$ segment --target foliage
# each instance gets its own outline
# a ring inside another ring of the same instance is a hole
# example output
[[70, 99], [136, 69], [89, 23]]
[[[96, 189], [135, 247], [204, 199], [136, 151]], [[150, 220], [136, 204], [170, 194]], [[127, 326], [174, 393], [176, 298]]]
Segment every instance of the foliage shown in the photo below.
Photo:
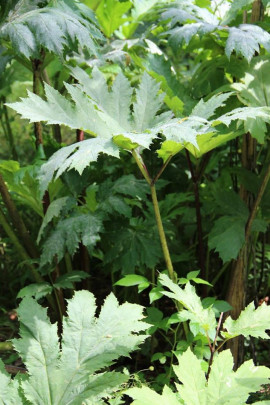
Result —
[[126, 356], [146, 339], [146, 335], [138, 335], [139, 332], [145, 330], [147, 326], [142, 320], [142, 307], [128, 303], [119, 305], [114, 295], [109, 295], [105, 301], [98, 318], [95, 318], [96, 306], [93, 294], [86, 291], [75, 292], [74, 297], [68, 302], [67, 315], [63, 321], [63, 331], [61, 348], [58, 340], [56, 324], [51, 324], [44, 309], [31, 298], [25, 298], [21, 303], [18, 310], [21, 325], [20, 332], [21, 338], [13, 340], [14, 347], [21, 355], [29, 373], [23, 378], [18, 377], [14, 382], [4, 370], [1, 360], [1, 402], [6, 403], [14, 403], [21, 404], [25, 403], [68, 404], [78, 404], [84, 402], [89, 404], [100, 403], [101, 399], [108, 396], [126, 381], [126, 376], [120, 373], [106, 371], [97, 373], [99, 371], [110, 365], [121, 356]]

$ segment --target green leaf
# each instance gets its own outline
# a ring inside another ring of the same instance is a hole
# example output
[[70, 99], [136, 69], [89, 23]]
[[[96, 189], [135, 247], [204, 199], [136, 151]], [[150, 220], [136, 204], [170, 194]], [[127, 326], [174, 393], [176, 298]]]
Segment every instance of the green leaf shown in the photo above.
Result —
[[102, 373], [98, 372], [107, 367], [120, 356], [126, 356], [148, 337], [137, 334], [150, 326], [143, 322], [143, 308], [137, 305], [127, 303], [120, 305], [112, 294], [107, 297], [98, 318], [95, 317], [96, 308], [94, 296], [86, 291], [75, 292], [74, 297], [68, 301], [67, 311], [68, 316], [63, 318], [63, 333], [60, 350], [56, 324], [51, 324], [44, 309], [31, 298], [24, 298], [18, 309], [18, 313], [20, 321], [20, 339], [14, 339], [13, 344], [23, 360], [29, 372], [23, 378], [11, 381], [0, 360], [0, 400], [4, 404], [13, 405], [27, 404], [19, 398], [21, 394], [32, 404], [65, 405], [68, 404], [75, 405], [83, 403], [96, 404], [103, 398], [108, 398], [127, 378], [124, 374], [106, 371]]
[[260, 53], [260, 44], [264, 46], [268, 52], [270, 49], [270, 34], [266, 31], [256, 25], [247, 24], [243, 24], [238, 27], [240, 28], [232, 27], [229, 30], [229, 36], [226, 44], [225, 53], [229, 59], [234, 50], [237, 54], [241, 54], [250, 62], [252, 58], [256, 52]]
[[162, 104], [164, 96], [161, 94], [157, 95], [160, 85], [146, 73], [144, 73], [140, 85], [136, 91], [136, 101], [133, 106], [133, 110], [134, 128], [136, 131], [141, 132], [146, 128], [150, 128], [156, 125], [160, 119], [156, 115]]
[[54, 6], [41, 8], [33, 7], [31, 11], [18, 7], [17, 12], [12, 14], [7, 22], [3, 24], [0, 30], [0, 36], [11, 41], [12, 47], [16, 53], [28, 58], [39, 55], [40, 48], [44, 48], [51, 52], [55, 53], [62, 56], [64, 50], [72, 49], [74, 50], [78, 49], [78, 43], [82, 48], [85, 47], [93, 54], [97, 55], [97, 45], [96, 40], [102, 39], [102, 36], [92, 21], [83, 17], [78, 7], [74, 4], [63, 1], [58, 1]]
[[160, 287], [154, 287], [149, 293], [150, 304], [151, 304], [155, 301], [159, 299], [163, 296], [162, 291], [163, 289]]
[[147, 278], [144, 277], [139, 275], [134, 274], [131, 274], [127, 275], [123, 278], [117, 281], [114, 285], [124, 286], [128, 287], [142, 284], [143, 283], [148, 283], [149, 286], [149, 284]]
[[178, 361], [179, 365], [173, 367], [175, 373], [183, 385], [178, 385], [177, 388], [182, 398], [186, 404], [191, 405], [206, 404], [206, 382], [205, 375], [201, 367], [201, 361], [193, 354], [189, 348], [182, 356], [177, 356]]
[[51, 293], [52, 291], [52, 287], [49, 283], [45, 282], [44, 283], [40, 283], [30, 284], [27, 286], [21, 289], [17, 295], [17, 298], [32, 297], [36, 298], [37, 300]]
[[67, 197], [62, 197], [58, 199], [53, 201], [49, 206], [44, 217], [42, 224], [39, 231], [37, 239], [37, 243], [39, 244], [40, 240], [45, 228], [51, 222], [53, 218], [58, 217], [63, 209], [64, 209], [66, 204], [68, 203], [74, 205], [76, 204], [76, 200], [70, 197], [65, 196]]
[[213, 340], [215, 336], [216, 320], [214, 311], [210, 308], [204, 309], [201, 301], [199, 297], [196, 293], [195, 288], [188, 282], [184, 289], [181, 288], [171, 280], [170, 280], [168, 276], [162, 273], [159, 277], [159, 282], [164, 286], [168, 288], [172, 292], [162, 291], [163, 294], [180, 302], [187, 310], [183, 310], [179, 313], [181, 317], [186, 320], [190, 320], [190, 328], [192, 332], [195, 336], [201, 332], [204, 336], [208, 335]]
[[161, 147], [157, 152], [158, 156], [163, 159], [164, 164], [169, 158], [170, 158], [179, 152], [184, 148], [183, 144], [174, 141], [168, 140], [167, 140], [162, 143]]
[[41, 267], [50, 262], [51, 264], [56, 254], [58, 263], [62, 259], [66, 251], [67, 250], [72, 256], [78, 248], [80, 242], [89, 249], [92, 249], [100, 238], [100, 233], [102, 230], [102, 224], [100, 218], [93, 214], [87, 213], [89, 214], [76, 214], [60, 221], [43, 244], [43, 249], [40, 261], [40, 265]]
[[230, 93], [223, 93], [212, 96], [208, 101], [205, 102], [202, 98], [199, 102], [193, 109], [191, 113], [191, 116], [196, 116], [207, 119], [211, 118], [215, 113], [216, 109], [217, 109], [224, 106], [224, 102], [233, 94], [235, 93], [232, 92], [228, 92]]
[[121, 26], [127, 19], [122, 16], [131, 8], [132, 4], [130, 1], [126, 1], [120, 2], [117, 0], [102, 0], [96, 10], [96, 15], [99, 22], [105, 34], [109, 39], [115, 30]]
[[224, 25], [228, 25], [230, 22], [236, 18], [239, 11], [243, 12], [243, 10], [249, 9], [251, 4], [253, 3], [253, 0], [234, 0], [231, 4], [229, 9], [226, 13], [222, 20], [222, 24]]
[[73, 289], [74, 288], [74, 284], [72, 284], [76, 282], [80, 282], [80, 281], [90, 277], [90, 275], [83, 271], [73, 271], [70, 273], [68, 273], [58, 277], [54, 283], [53, 286], [56, 288], [69, 288]]
[[138, 405], [179, 405], [179, 402], [175, 395], [171, 390], [170, 388], [165, 386], [162, 395], [159, 394], [149, 388], [149, 387], [144, 386], [140, 388], [132, 388], [128, 389], [125, 393], [131, 397], [136, 401], [131, 404]]
[[237, 320], [232, 320], [231, 316], [224, 321], [223, 327], [226, 331], [222, 332], [222, 336], [226, 338], [232, 338], [236, 336], [242, 335], [246, 337], [251, 336], [256, 337], [260, 337], [265, 339], [269, 339], [269, 335], [264, 331], [269, 329], [270, 313], [270, 307], [263, 303], [262, 305], [255, 309], [254, 303], [250, 303], [241, 313]]
[[61, 149], [54, 153], [47, 163], [42, 166], [40, 174], [41, 184], [40, 183], [41, 192], [43, 192], [47, 189], [48, 185], [53, 178], [56, 180], [64, 171], [74, 168], [81, 174], [84, 169], [92, 162], [97, 161], [99, 154], [102, 153], [115, 157], [119, 157], [119, 151], [116, 145], [111, 140], [99, 138], [95, 138], [76, 143]]
[[225, 263], [232, 259], [236, 259], [240, 250], [245, 242], [245, 228], [246, 220], [244, 216], [223, 216], [215, 221], [214, 226], [210, 232], [208, 240], [208, 244], [210, 249], [215, 249], [215, 251], [219, 253], [219, 255], [224, 263]]

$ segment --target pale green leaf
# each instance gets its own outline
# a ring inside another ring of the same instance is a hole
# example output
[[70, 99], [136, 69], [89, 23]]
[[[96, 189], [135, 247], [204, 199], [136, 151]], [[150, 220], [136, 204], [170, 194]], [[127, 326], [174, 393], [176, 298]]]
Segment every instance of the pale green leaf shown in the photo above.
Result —
[[198, 333], [202, 333], [203, 335], [207, 335], [213, 340], [215, 336], [216, 321], [214, 312], [211, 307], [204, 309], [201, 301], [199, 297], [196, 293], [195, 288], [188, 281], [186, 284], [184, 290], [180, 287], [171, 280], [164, 274], [159, 275], [159, 280], [162, 285], [167, 287], [171, 292], [163, 291], [163, 294], [177, 300], [187, 309], [183, 310], [179, 313], [182, 318], [186, 320], [190, 320], [190, 328], [195, 337]]
[[51, 7], [32, 7], [28, 10], [21, 7], [11, 14], [7, 22], [3, 24], [0, 30], [0, 36], [11, 41], [12, 46], [16, 53], [28, 58], [39, 55], [40, 48], [44, 48], [51, 52], [55, 53], [62, 56], [64, 49], [71, 49], [76, 50], [79, 44], [81, 48], [85, 47], [93, 54], [97, 54], [98, 45], [95, 40], [102, 39], [102, 36], [92, 21], [82, 15], [79, 8], [76, 4], [72, 5], [65, 1], [59, 1]]
[[179, 405], [179, 401], [177, 399], [175, 395], [170, 389], [169, 387], [166, 387], [161, 395], [150, 389], [149, 387], [144, 386], [140, 388], [134, 388], [128, 389], [125, 393], [131, 397], [135, 400], [132, 404], [135, 405]]
[[239, 120], [245, 120], [249, 118], [255, 118], [259, 117], [264, 119], [269, 120], [270, 109], [267, 107], [242, 107], [235, 109], [219, 117], [215, 120], [213, 122], [214, 126], [215, 125], [219, 123], [223, 123], [227, 126], [229, 126], [230, 125], [232, 121]]
[[226, 101], [233, 93], [234, 95], [233, 91], [228, 93], [224, 93], [218, 94], [213, 96], [208, 100], [205, 102], [202, 98], [199, 102], [193, 109], [191, 113], [191, 116], [196, 116], [207, 119], [211, 118], [215, 113], [216, 109], [217, 109], [224, 106]]
[[175, 373], [183, 385], [178, 385], [177, 387], [181, 397], [185, 402], [185, 404], [192, 405], [207, 405], [206, 388], [206, 378], [201, 366], [201, 361], [194, 355], [189, 348], [182, 356], [177, 356], [178, 361], [179, 365], [173, 367]]
[[229, 30], [229, 36], [226, 44], [225, 53], [229, 59], [234, 50], [237, 54], [241, 54], [250, 62], [252, 58], [256, 52], [260, 53], [260, 43], [269, 51], [270, 47], [270, 34], [257, 25], [246, 24], [242, 24], [237, 28], [232, 26]]
[[207, 404], [230, 405], [241, 405], [246, 403], [250, 393], [259, 390], [260, 386], [269, 382], [270, 372], [268, 368], [260, 366], [254, 366], [252, 360], [245, 362], [235, 373], [233, 370], [233, 358], [230, 350], [226, 350], [215, 356], [208, 382], [207, 395]]
[[99, 370], [109, 366], [115, 360], [121, 356], [126, 356], [145, 340], [146, 336], [138, 333], [145, 330], [150, 326], [143, 322], [143, 307], [127, 303], [120, 306], [113, 294], [109, 295], [105, 301], [98, 318], [95, 317], [96, 308], [94, 295], [87, 291], [75, 292], [74, 297], [68, 301], [67, 311], [68, 315], [63, 320], [63, 332], [61, 349], [59, 344], [56, 324], [51, 324], [44, 309], [31, 298], [24, 298], [19, 307], [20, 331], [21, 339], [13, 339], [13, 345], [22, 358], [29, 372], [22, 380], [16, 379], [12, 381], [4, 370], [3, 364], [0, 360], [0, 403], [7, 405], [17, 405], [26, 404], [26, 401], [20, 401], [20, 393], [32, 404], [53, 405], [74, 405], [103, 403], [101, 398], [108, 398], [121, 384], [127, 380], [127, 376], [120, 373], [108, 372], [98, 373]]
[[23, 381], [22, 385], [25, 395], [30, 402], [35, 403], [52, 404], [54, 395], [53, 392], [57, 390], [56, 368], [59, 356], [59, 345], [56, 324], [50, 324], [47, 314], [45, 309], [38, 305], [36, 301], [30, 297], [26, 297], [21, 303], [18, 309], [18, 314], [20, 322], [20, 339], [14, 339], [12, 342], [14, 347], [20, 354], [31, 376], [27, 381]]
[[157, 120], [156, 115], [160, 108], [164, 97], [162, 94], [157, 95], [160, 85], [146, 73], [144, 73], [140, 84], [136, 92], [136, 101], [133, 105], [134, 130], [140, 133], [144, 130], [152, 127], [157, 124]]
[[270, 307], [263, 303], [262, 305], [255, 309], [254, 303], [250, 303], [241, 313], [238, 319], [234, 320], [230, 317], [226, 319], [223, 325], [224, 332], [221, 334], [226, 338], [232, 338], [237, 336], [242, 335], [246, 337], [251, 336], [256, 337], [260, 337], [265, 339], [269, 339], [269, 335], [265, 331], [269, 329], [270, 315]]
[[43, 192], [47, 189], [48, 185], [54, 177], [54, 173], [56, 179], [66, 170], [76, 168], [80, 173], [92, 162], [96, 161], [100, 153], [104, 153], [111, 156], [119, 157], [119, 151], [116, 145], [111, 140], [99, 138], [95, 138], [73, 144], [59, 150], [42, 166], [40, 175], [41, 179], [41, 189]]

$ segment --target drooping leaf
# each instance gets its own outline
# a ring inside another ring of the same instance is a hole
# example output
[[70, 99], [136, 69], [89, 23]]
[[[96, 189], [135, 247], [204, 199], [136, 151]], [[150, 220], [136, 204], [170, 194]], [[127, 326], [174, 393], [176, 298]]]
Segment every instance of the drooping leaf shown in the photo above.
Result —
[[[97, 40], [101, 40], [102, 36], [93, 22], [94, 16], [92, 15], [93, 20], [91, 21], [82, 15], [79, 8], [74, 4], [59, 0], [55, 5], [39, 8], [36, 5], [29, 10], [19, 7], [14, 12], [10, 14], [7, 22], [1, 26], [0, 33], [1, 37], [10, 41], [15, 52], [28, 58], [36, 56], [38, 58], [40, 48], [44, 48], [51, 52], [62, 55], [63, 51], [72, 48], [77, 50], [77, 43], [82, 47], [86, 47], [91, 53], [97, 54]], [[19, 1], [21, 5], [24, 1]]]
[[48, 263], [51, 263], [56, 255], [58, 263], [63, 257], [67, 250], [72, 256], [77, 249], [81, 241], [88, 249], [92, 249], [100, 238], [100, 233], [102, 230], [102, 223], [99, 217], [89, 213], [87, 214], [76, 214], [59, 222], [55, 228], [49, 235], [43, 245], [43, 249], [40, 260], [40, 265], [41, 267]]
[[270, 51], [270, 34], [266, 31], [256, 25], [246, 24], [242, 24], [237, 28], [232, 26], [229, 30], [229, 34], [228, 39], [226, 43], [225, 52], [229, 59], [234, 50], [237, 54], [241, 54], [250, 62], [255, 53], [260, 51], [260, 43], [264, 46], [266, 50]]
[[255, 337], [259, 337], [268, 339], [269, 337], [265, 330], [269, 329], [270, 313], [270, 307], [263, 303], [262, 305], [255, 309], [254, 303], [250, 303], [241, 313], [237, 320], [233, 320], [229, 316], [225, 321], [222, 327], [226, 330], [221, 334], [226, 338], [232, 338], [236, 336], [242, 335], [246, 337], [251, 336]]

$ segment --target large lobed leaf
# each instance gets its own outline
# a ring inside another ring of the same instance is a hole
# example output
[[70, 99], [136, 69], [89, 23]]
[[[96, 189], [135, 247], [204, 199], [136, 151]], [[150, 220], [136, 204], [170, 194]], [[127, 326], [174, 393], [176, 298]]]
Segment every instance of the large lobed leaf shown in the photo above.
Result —
[[24, 378], [11, 381], [0, 361], [0, 403], [12, 405], [25, 403], [25, 400], [21, 401], [20, 396], [27, 399], [29, 404], [56, 405], [78, 405], [84, 402], [97, 404], [102, 398], [106, 397], [122, 383], [126, 380], [126, 376], [119, 373], [110, 372], [96, 373], [101, 369], [110, 365], [115, 360], [121, 356], [126, 356], [146, 339], [146, 335], [139, 335], [139, 332], [147, 329], [149, 325], [143, 322], [142, 307], [138, 305], [125, 303], [120, 306], [113, 294], [109, 295], [105, 301], [100, 313], [99, 318], [95, 318], [96, 307], [94, 296], [86, 291], [75, 292], [74, 297], [68, 301], [67, 315], [63, 322], [63, 334], [61, 348], [59, 344], [56, 324], [51, 324], [44, 309], [36, 301], [29, 297], [24, 299], [19, 306], [18, 313], [20, 321], [20, 331], [21, 339], [13, 339], [13, 345], [22, 358], [29, 372]]
[[[268, 52], [270, 48], [270, 34], [258, 26], [249, 24], [242, 24], [238, 27], [228, 27], [227, 22], [234, 18], [239, 9], [248, 6], [251, 2], [250, 0], [246, 1], [240, 0], [234, 1], [223, 22], [222, 25], [215, 15], [205, 8], [197, 6], [188, 1], [179, 0], [172, 3], [162, 15], [163, 20], [169, 20], [169, 24], [170, 30], [168, 30], [169, 40], [173, 47], [181, 46], [184, 41], [187, 45], [195, 35], [202, 36], [216, 32], [227, 33], [227, 39], [225, 47], [225, 53], [229, 59], [233, 51], [250, 61], [255, 54], [260, 51], [261, 44]], [[183, 26], [175, 26], [180, 23]]]
[[87, 15], [79, 5], [69, 1], [60, 0], [54, 6], [39, 8], [30, 4], [28, 7], [24, 7], [24, 1], [20, 0], [14, 9], [9, 15], [8, 21], [1, 27], [0, 32], [1, 37], [10, 41], [15, 52], [28, 58], [38, 56], [41, 47], [59, 55], [63, 54], [64, 50], [71, 49], [76, 49], [78, 44], [82, 47], [86, 47], [91, 53], [97, 54], [98, 50], [97, 41], [102, 39], [102, 35], [98, 30], [95, 25], [94, 15], [89, 10]]
[[135, 399], [134, 405], [164, 404], [204, 405], [242, 405], [246, 403], [250, 393], [258, 390], [261, 385], [269, 382], [270, 374], [270, 370], [264, 366], [255, 367], [252, 361], [246, 361], [235, 373], [233, 370], [233, 358], [230, 350], [226, 350], [215, 356], [212, 366], [208, 382], [201, 367], [201, 362], [189, 349], [181, 356], [177, 356], [179, 365], [174, 366], [174, 371], [182, 385], [176, 384], [180, 397], [169, 389], [164, 390], [162, 395], [158, 395], [152, 390], [146, 387], [138, 388], [132, 388], [127, 391], [128, 395]]

